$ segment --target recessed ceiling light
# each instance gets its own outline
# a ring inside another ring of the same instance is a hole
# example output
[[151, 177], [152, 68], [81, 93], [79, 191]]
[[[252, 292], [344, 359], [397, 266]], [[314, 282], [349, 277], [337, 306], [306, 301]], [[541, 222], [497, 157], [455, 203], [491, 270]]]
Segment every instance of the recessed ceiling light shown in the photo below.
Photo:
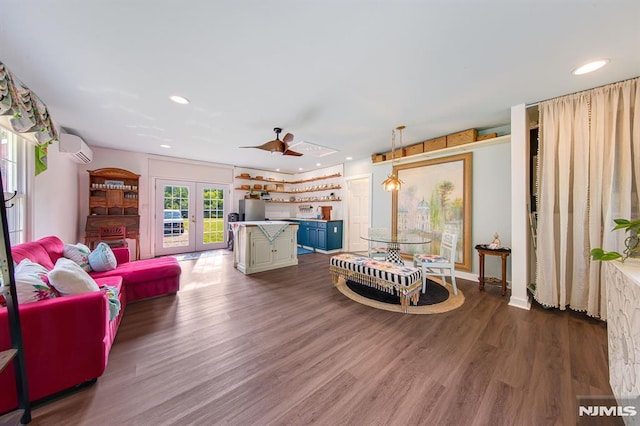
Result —
[[301, 171], [304, 169], [300, 167], [298, 170]]
[[316, 166], [321, 166], [321, 163], [316, 163]]
[[184, 104], [189, 104], [190, 102], [188, 99], [182, 96], [176, 95], [172, 95], [168, 98], [171, 100], [176, 103], [186, 105]]
[[168, 149], [172, 147], [171, 146], [166, 144], [161, 144], [160, 147]]
[[609, 59], [602, 59], [593, 61], [583, 65], [573, 70], [572, 73], [574, 75], [581, 75], [592, 72], [601, 68], [605, 66], [609, 61]]
[[350, 157], [346, 157], [346, 160], [352, 160], [353, 158], [349, 156]]
[[278, 172], [281, 170], [278, 168], [275, 170]]

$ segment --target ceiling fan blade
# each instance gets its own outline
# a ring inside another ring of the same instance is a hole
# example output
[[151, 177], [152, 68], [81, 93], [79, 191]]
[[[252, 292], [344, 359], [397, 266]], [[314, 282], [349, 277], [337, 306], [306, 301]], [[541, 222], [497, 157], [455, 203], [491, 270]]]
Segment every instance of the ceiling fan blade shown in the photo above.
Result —
[[288, 150], [288, 149], [283, 152], [283, 155], [300, 156], [301, 156], [304, 154], [290, 150]]
[[289, 144], [294, 139], [294, 135], [290, 133], [288, 133], [284, 136], [283, 141], [287, 144]]
[[278, 140], [273, 140], [258, 146], [243, 146], [239, 148], [255, 148], [264, 150], [272, 152], [283, 152], [285, 148], [283, 142]]

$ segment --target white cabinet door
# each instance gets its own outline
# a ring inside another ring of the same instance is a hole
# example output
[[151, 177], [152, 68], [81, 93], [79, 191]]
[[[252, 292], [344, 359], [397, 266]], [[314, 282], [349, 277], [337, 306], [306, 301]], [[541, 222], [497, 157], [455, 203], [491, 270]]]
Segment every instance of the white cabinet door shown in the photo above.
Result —
[[290, 261], [293, 257], [293, 250], [295, 245], [293, 238], [292, 227], [289, 227], [280, 237], [273, 242], [273, 260], [274, 264]]
[[250, 236], [251, 246], [250, 250], [251, 268], [261, 268], [273, 264], [273, 247], [259, 229], [254, 228], [250, 232]]

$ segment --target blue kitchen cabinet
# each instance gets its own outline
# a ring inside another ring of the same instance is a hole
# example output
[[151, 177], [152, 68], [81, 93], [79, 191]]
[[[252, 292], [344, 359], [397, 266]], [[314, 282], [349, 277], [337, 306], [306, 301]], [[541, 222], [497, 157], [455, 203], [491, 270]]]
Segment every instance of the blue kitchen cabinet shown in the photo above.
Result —
[[326, 251], [342, 249], [342, 238], [343, 226], [342, 221], [299, 221], [298, 244], [315, 249]]

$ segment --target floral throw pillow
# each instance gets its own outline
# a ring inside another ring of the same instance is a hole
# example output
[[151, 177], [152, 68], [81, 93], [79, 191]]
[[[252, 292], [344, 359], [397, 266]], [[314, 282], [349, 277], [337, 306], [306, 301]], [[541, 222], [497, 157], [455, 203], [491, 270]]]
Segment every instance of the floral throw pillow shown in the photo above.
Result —
[[25, 258], [19, 264], [15, 266], [14, 273], [18, 303], [23, 304], [49, 299], [57, 297], [56, 291], [50, 287], [47, 278], [48, 270], [44, 267]]
[[91, 272], [91, 267], [89, 263], [88, 258], [90, 253], [90, 249], [85, 245], [80, 243], [74, 244], [65, 244], [63, 252], [64, 257], [69, 259], [73, 261], [77, 264], [83, 269], [87, 272]]

